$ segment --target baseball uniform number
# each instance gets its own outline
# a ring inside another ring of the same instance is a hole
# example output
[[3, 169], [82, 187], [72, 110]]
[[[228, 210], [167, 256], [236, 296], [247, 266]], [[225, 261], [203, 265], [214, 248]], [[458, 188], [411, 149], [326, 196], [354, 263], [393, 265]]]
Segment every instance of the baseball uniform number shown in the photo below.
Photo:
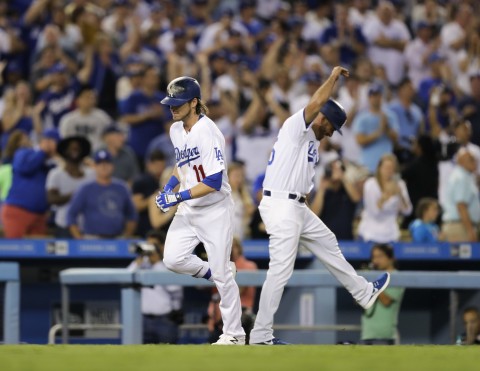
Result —
[[206, 176], [202, 165], [194, 165], [193, 168], [194, 172], [195, 170], [196, 177], [198, 182], [201, 182], [204, 178], [205, 180]]

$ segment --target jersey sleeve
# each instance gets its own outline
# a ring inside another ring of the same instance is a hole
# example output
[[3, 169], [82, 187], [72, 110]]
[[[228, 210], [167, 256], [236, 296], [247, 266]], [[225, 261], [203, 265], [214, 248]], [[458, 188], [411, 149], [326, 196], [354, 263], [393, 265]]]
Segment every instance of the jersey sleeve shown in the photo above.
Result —
[[224, 144], [221, 137], [212, 133], [208, 136], [203, 136], [199, 147], [202, 164], [205, 174], [207, 177], [225, 170], [225, 163], [223, 150], [224, 148]]
[[312, 123], [307, 126], [305, 121], [304, 114], [305, 108], [301, 109], [287, 119], [283, 124], [282, 129], [286, 131], [289, 137], [294, 141], [296, 139], [301, 137], [310, 130]]

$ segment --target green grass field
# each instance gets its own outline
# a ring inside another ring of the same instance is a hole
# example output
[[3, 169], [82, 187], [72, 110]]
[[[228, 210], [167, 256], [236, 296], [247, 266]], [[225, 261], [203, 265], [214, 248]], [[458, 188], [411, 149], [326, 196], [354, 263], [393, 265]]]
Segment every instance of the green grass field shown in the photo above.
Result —
[[245, 346], [245, 347], [199, 345], [159, 346], [147, 345], [141, 346], [67, 345], [44, 346], [21, 345], [17, 346], [0, 346], [0, 371], [67, 371], [84, 370], [121, 371], [125, 370], [142, 371], [175, 371], [188, 370], [211, 371], [254, 370], [271, 371], [294, 370], [292, 371], [319, 370], [324, 371], [333, 370], [392, 371], [396, 370], [415, 371], [435, 371], [448, 370], [461, 371], [480, 370], [480, 347], [434, 346], [398, 346], [394, 347], [380, 346], [371, 347], [363, 346], [315, 346], [311, 345], [260, 347]]

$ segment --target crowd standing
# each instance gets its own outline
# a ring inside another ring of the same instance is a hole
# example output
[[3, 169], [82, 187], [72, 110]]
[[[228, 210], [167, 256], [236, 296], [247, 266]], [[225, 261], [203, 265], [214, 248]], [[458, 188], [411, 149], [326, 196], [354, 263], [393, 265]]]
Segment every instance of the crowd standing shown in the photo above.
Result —
[[[169, 0], [26, 0], [11, 2], [0, 0], [0, 91], [2, 225], [6, 238], [46, 234], [72, 238], [138, 236], [143, 238], [150, 229], [167, 229], [172, 215], [157, 216], [148, 203], [159, 188], [163, 170], [175, 163], [175, 153], [168, 134], [172, 120], [169, 108], [161, 105], [167, 82], [183, 74], [198, 79], [202, 88], [202, 97], [226, 140], [226, 153], [235, 201], [235, 235], [241, 239], [267, 237], [257, 212], [263, 175], [272, 146], [285, 119], [303, 107], [336, 64], [350, 69], [350, 77], [336, 85], [334, 95], [349, 116], [342, 133], [321, 142], [315, 190], [310, 194], [311, 208], [341, 240], [360, 239], [382, 243], [419, 237], [418, 224], [433, 225], [428, 240], [477, 241], [480, 218], [478, 179], [480, 172], [480, 18], [473, 10], [474, 0], [383, 1], [367, 0], [325, 1], [185, 0], [175, 3]], [[120, 209], [123, 220], [112, 220], [113, 204], [91, 205], [102, 210], [88, 210], [83, 182], [96, 180], [95, 190], [103, 189]], [[422, 198], [437, 200], [437, 218], [414, 215]], [[78, 224], [81, 215], [87, 220]]]

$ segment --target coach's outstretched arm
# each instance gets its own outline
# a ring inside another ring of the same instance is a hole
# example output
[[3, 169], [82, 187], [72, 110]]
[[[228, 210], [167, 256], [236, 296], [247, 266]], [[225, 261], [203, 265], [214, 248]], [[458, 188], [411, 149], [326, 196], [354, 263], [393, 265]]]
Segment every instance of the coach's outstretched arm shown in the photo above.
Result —
[[304, 118], [307, 126], [313, 121], [318, 114], [322, 106], [327, 102], [331, 95], [334, 87], [335, 83], [341, 75], [348, 77], [349, 75], [349, 71], [341, 66], [337, 66], [333, 68], [333, 69], [329, 77], [317, 90], [313, 95], [305, 108], [304, 114]]

